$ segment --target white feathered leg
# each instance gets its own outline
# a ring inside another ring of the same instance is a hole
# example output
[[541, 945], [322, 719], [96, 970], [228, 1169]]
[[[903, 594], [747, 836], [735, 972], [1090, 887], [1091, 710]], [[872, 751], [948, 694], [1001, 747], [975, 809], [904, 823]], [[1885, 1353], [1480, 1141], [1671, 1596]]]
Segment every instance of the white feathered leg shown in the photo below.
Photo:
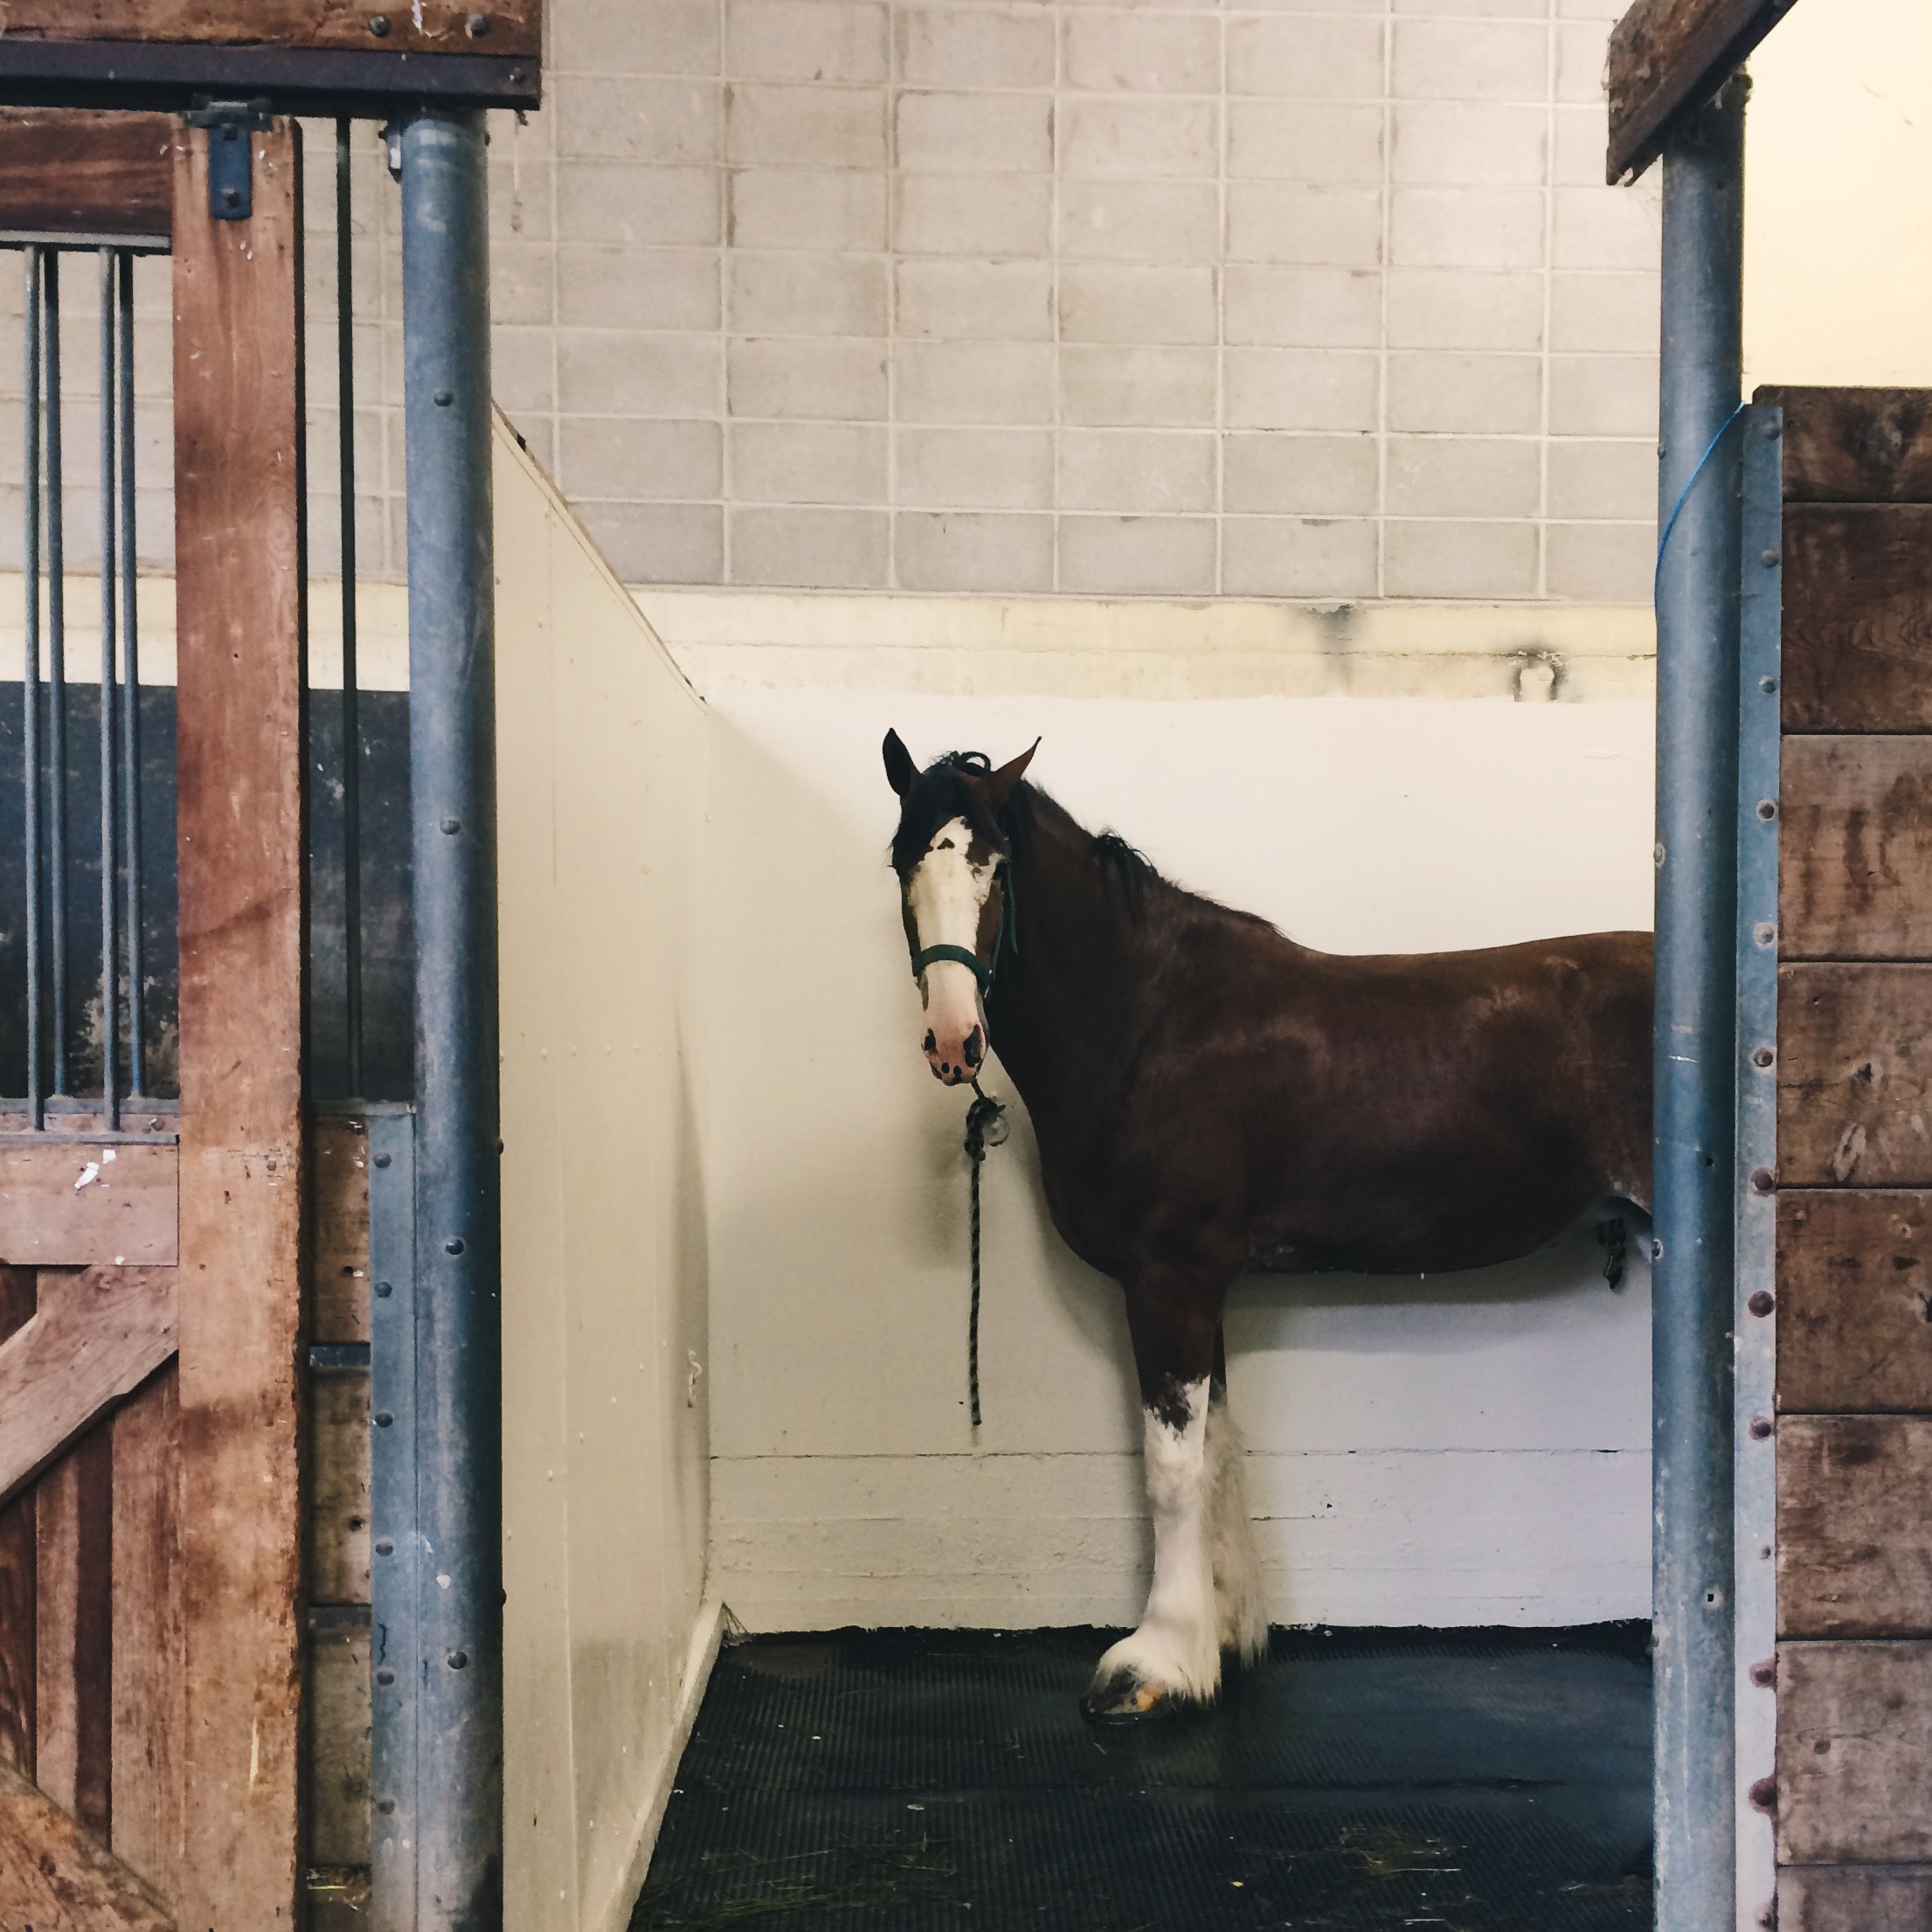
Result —
[[1210, 1500], [1211, 1553], [1219, 1640], [1222, 1651], [1233, 1651], [1243, 1664], [1253, 1664], [1266, 1656], [1270, 1627], [1244, 1490], [1244, 1451], [1229, 1407], [1225, 1385], [1216, 1385], [1212, 1390], [1207, 1421], [1206, 1444], [1207, 1473]]
[[1160, 1410], [1144, 1410], [1146, 1478], [1154, 1530], [1154, 1576], [1140, 1626], [1109, 1650], [1100, 1661], [1090, 1696], [1091, 1707], [1101, 1714], [1128, 1716], [1146, 1714], [1165, 1701], [1211, 1701], [1219, 1688], [1221, 1639], [1216, 1610], [1209, 1497], [1208, 1378], [1181, 1386]]

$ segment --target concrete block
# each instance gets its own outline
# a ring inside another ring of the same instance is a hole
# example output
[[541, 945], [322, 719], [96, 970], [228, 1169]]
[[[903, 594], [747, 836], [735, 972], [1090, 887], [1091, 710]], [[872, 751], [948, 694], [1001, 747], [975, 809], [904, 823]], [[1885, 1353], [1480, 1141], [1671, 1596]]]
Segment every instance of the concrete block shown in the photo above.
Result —
[[724, 581], [723, 508], [717, 504], [603, 502], [573, 500], [573, 508], [616, 574], [627, 583], [658, 583], [710, 585]]
[[1657, 437], [1658, 423], [1658, 380], [1657, 359], [1654, 355], [1556, 355], [1550, 357], [1548, 422], [1553, 436]]
[[1059, 590], [1105, 597], [1132, 596], [1200, 597], [1214, 593], [1217, 532], [1211, 518], [1131, 516], [1063, 516], [1057, 521]]
[[1229, 516], [1222, 519], [1222, 594], [1234, 596], [1281, 597], [1319, 600], [1354, 599], [1377, 594], [1376, 524], [1371, 520]]
[[1054, 520], [1050, 516], [952, 512], [934, 513], [899, 512], [894, 518], [895, 574], [899, 588], [931, 592], [994, 592], [1021, 595], [1051, 591], [1054, 582]]
[[715, 81], [689, 79], [642, 80], [605, 73], [557, 77], [546, 112], [557, 117], [557, 152], [560, 157], [691, 164], [715, 162], [719, 153], [722, 89]]
[[1559, 184], [1589, 186], [1604, 185], [1608, 134], [1607, 106], [1600, 100], [1586, 105], [1561, 105], [1552, 108], [1551, 118], [1554, 132], [1553, 180]]
[[1656, 272], [1660, 260], [1661, 218], [1660, 200], [1643, 185], [1633, 189], [1599, 187], [1561, 187], [1554, 191], [1553, 259], [1555, 267]]
[[1658, 503], [1658, 462], [1655, 440], [1629, 441], [1556, 438], [1548, 445], [1548, 516], [1562, 520], [1603, 519], [1640, 521], [1654, 517]]
[[729, 178], [730, 232], [734, 246], [742, 248], [807, 248], [865, 252], [883, 250], [887, 237], [887, 179], [884, 174], [848, 170], [760, 169], [736, 170]]
[[1161, 267], [1096, 263], [1067, 263], [1060, 268], [1060, 334], [1062, 341], [1163, 344], [1213, 343], [1217, 338], [1216, 271], [1207, 266]]
[[1231, 428], [1374, 432], [1378, 416], [1378, 362], [1372, 354], [1290, 349], [1228, 350], [1224, 360], [1224, 421]]
[[1061, 184], [1059, 196], [1059, 249], [1064, 259], [1128, 260], [1162, 264], [1212, 263], [1220, 259], [1221, 208], [1219, 190], [1211, 183], [1126, 182], [1096, 179], [1067, 179]]
[[1377, 347], [1381, 333], [1382, 278], [1380, 270], [1236, 263], [1225, 269], [1224, 339], [1231, 344], [1329, 347]]
[[1228, 172], [1230, 177], [1283, 180], [1324, 185], [1354, 183], [1380, 183], [1382, 177], [1383, 108], [1377, 103], [1301, 102], [1290, 106], [1273, 100], [1242, 99], [1229, 102]]
[[1428, 186], [1542, 186], [1549, 169], [1548, 114], [1543, 107], [1430, 100], [1398, 102], [1394, 109], [1391, 175], [1395, 182]]
[[1213, 13], [1181, 14], [1080, 9], [1062, 15], [1062, 85], [1071, 89], [1100, 91], [1129, 90], [1171, 93], [1218, 93], [1221, 87], [1221, 23]]
[[1610, 18], [1600, 18], [1591, 21], [1564, 22], [1556, 28], [1555, 97], [1560, 101], [1596, 105], [1603, 102]]
[[1220, 101], [1196, 98], [1173, 99], [1135, 95], [1077, 95], [1063, 98], [1058, 109], [1058, 149], [1060, 171], [1066, 176], [1132, 178], [1214, 178], [1220, 168]]
[[1229, 513], [1267, 513], [1312, 516], [1359, 516], [1375, 514], [1377, 506], [1378, 460], [1375, 439], [1369, 435], [1314, 435], [1263, 433], [1229, 434], [1223, 444], [1222, 507]]
[[1054, 408], [1055, 352], [1050, 343], [935, 342], [902, 340], [895, 350], [894, 412], [897, 420], [913, 423], [1040, 424], [1051, 422]]
[[1542, 362], [1535, 356], [1414, 351], [1389, 356], [1387, 426], [1391, 432], [1474, 433], [1534, 433], [1541, 426]]
[[1555, 600], [1649, 605], [1653, 592], [1656, 531], [1654, 523], [1552, 523], [1548, 527], [1545, 594]]
[[1392, 517], [1534, 518], [1541, 500], [1541, 442], [1535, 438], [1506, 439], [1475, 436], [1391, 436], [1388, 444], [1386, 508]]
[[[716, 329], [720, 320], [720, 258], [717, 251], [621, 248], [563, 246], [556, 250], [556, 320], [564, 326], [691, 330]], [[492, 294], [498, 294], [501, 252], [493, 260]]]
[[1052, 99], [1044, 93], [906, 92], [898, 96], [896, 110], [896, 156], [897, 167], [908, 171], [960, 175], [987, 172], [1050, 174], [1053, 168]]
[[[518, 159], [492, 158], [488, 172], [491, 239], [526, 238], [535, 240], [556, 239], [552, 211], [555, 200], [554, 185], [557, 163], [530, 154]], [[309, 246], [314, 253], [324, 254], [332, 261], [334, 253], [332, 230], [325, 230]], [[702, 174], [703, 170], [667, 169], [662, 171], [676, 175]], [[332, 287], [327, 303], [332, 311], [335, 301]], [[307, 312], [313, 318], [319, 311], [310, 303]]]
[[[490, 368], [493, 398], [512, 413], [541, 414], [554, 412], [557, 406], [553, 332], [551, 329], [502, 325], [492, 328]], [[311, 397], [311, 408], [322, 398]]]
[[1364, 185], [1326, 186], [1236, 181], [1227, 187], [1227, 252], [1229, 260], [1355, 267], [1376, 267], [1381, 260], [1381, 200], [1380, 189]]
[[1543, 347], [1545, 281], [1541, 274], [1475, 271], [1455, 268], [1402, 267], [1388, 272], [1388, 341], [1392, 348], [1480, 349], [1534, 351]]
[[894, 266], [897, 334], [908, 338], [1050, 340], [1054, 327], [1052, 265], [1045, 261], [953, 260], [930, 259], [898, 261]]
[[650, 0], [650, 4], [638, 4], [636, 0], [571, 0], [550, 10], [548, 62], [553, 75], [592, 74], [717, 75], [720, 71], [720, 10], [717, 0]]
[[737, 501], [809, 505], [883, 505], [888, 492], [887, 433], [883, 426], [822, 423], [735, 422], [730, 426], [729, 440], [732, 494]]
[[1054, 474], [1053, 432], [1044, 428], [913, 427], [895, 432], [894, 503], [922, 509], [1045, 509], [1052, 508]]
[[1318, 13], [1285, 12], [1230, 18], [1227, 26], [1227, 82], [1229, 93], [1291, 99], [1376, 100], [1384, 94], [1384, 23], [1375, 8], [1360, 17]]
[[1548, 99], [1548, 30], [1542, 23], [1469, 19], [1443, 20], [1409, 17], [1394, 24], [1393, 91], [1399, 100], [1444, 99], [1476, 101], [1512, 101], [1541, 107]]
[[890, 582], [890, 515], [883, 510], [788, 509], [754, 506], [732, 509], [730, 515], [730, 581], [734, 585], [831, 589], [884, 588]]
[[720, 413], [723, 405], [723, 343], [716, 334], [685, 335], [632, 330], [571, 329], [557, 331], [557, 407], [565, 413], [696, 418]]
[[1558, 271], [1551, 280], [1551, 347], [1557, 350], [1655, 352], [1658, 338], [1661, 294], [1659, 275], [1654, 272], [1596, 273]]
[[787, 80], [818, 83], [883, 83], [890, 72], [887, 8], [873, 0], [725, 0], [725, 54], [727, 73], [736, 80]]
[[729, 325], [733, 333], [884, 336], [888, 332], [886, 262], [880, 257], [794, 252], [755, 252], [740, 250], [727, 260]]
[[1063, 509], [1116, 511], [1137, 513], [1212, 512], [1215, 508], [1215, 437], [1212, 432], [1068, 429], [1060, 433], [1057, 502]]
[[898, 8], [894, 12], [899, 47], [899, 80], [910, 87], [1010, 88], [1051, 87], [1056, 78], [1056, 17], [1050, 10], [1035, 6], [1004, 10], [978, 4]]
[[571, 497], [668, 501], [717, 498], [722, 491], [722, 441], [717, 422], [564, 416], [559, 419], [557, 482]]
[[883, 89], [841, 88], [775, 84], [737, 84], [728, 91], [724, 120], [724, 156], [732, 164], [878, 168], [887, 164], [886, 97]]
[[946, 176], [902, 174], [896, 181], [895, 245], [901, 253], [980, 256], [1044, 256], [1050, 249], [1054, 185], [1048, 176]]
[[887, 346], [882, 339], [782, 338], [732, 339], [728, 354], [728, 408], [733, 417], [834, 420], [884, 420], [888, 412]]
[[1214, 426], [1216, 412], [1216, 356], [1210, 348], [1063, 345], [1060, 351], [1059, 373], [1063, 422], [1098, 426]]
[[688, 167], [568, 160], [556, 163], [557, 225], [561, 240], [610, 246], [671, 245], [715, 247], [724, 239], [719, 170], [710, 166]]
[[1389, 243], [1392, 266], [1504, 269], [1541, 267], [1544, 251], [1545, 196], [1539, 188], [1428, 188], [1410, 186], [1394, 190]]
[[1535, 594], [1538, 563], [1538, 532], [1534, 522], [1445, 521], [1388, 522], [1384, 537], [1384, 593], [1388, 596], [1481, 599], [1527, 598]]

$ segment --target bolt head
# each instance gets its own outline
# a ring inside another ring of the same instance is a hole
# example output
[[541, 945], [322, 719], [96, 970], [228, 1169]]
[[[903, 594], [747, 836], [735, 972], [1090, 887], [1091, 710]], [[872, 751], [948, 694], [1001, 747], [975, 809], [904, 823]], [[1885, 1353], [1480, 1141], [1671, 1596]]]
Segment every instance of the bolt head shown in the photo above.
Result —
[[1752, 1315], [1762, 1319], [1769, 1317], [1775, 1309], [1775, 1298], [1769, 1291], [1761, 1290], [1753, 1293], [1747, 1302], [1748, 1310]]
[[1753, 1194], [1762, 1196], [1769, 1195], [1775, 1192], [1776, 1187], [1775, 1174], [1769, 1168], [1762, 1167], [1753, 1169], [1749, 1178], [1749, 1182]]
[[1752, 1418], [1748, 1425], [1748, 1433], [1753, 1440], [1762, 1441], [1769, 1438], [1773, 1433], [1774, 1424], [1769, 1417], [1759, 1416]]
[[450, 1669], [460, 1671], [467, 1667], [468, 1661], [467, 1652], [461, 1650], [456, 1650], [449, 1652], [447, 1660]]
[[447, 1240], [444, 1245], [447, 1253], [452, 1256], [460, 1256], [465, 1250], [465, 1243], [459, 1237]]
[[486, 15], [477, 13], [469, 15], [465, 24], [465, 31], [468, 37], [474, 39], [481, 39], [488, 35], [490, 26], [489, 19]]
[[1766, 567], [1776, 567], [1781, 562], [1781, 554], [1776, 549], [1767, 547], [1761, 553], [1761, 560]]
[[371, 36], [378, 38], [386, 38], [391, 31], [391, 22], [385, 15], [377, 14], [370, 17], [369, 23], [369, 31]]
[[1769, 1069], [1773, 1063], [1774, 1056], [1771, 1049], [1761, 1046], [1753, 1052], [1752, 1058], [1753, 1064], [1760, 1070]]

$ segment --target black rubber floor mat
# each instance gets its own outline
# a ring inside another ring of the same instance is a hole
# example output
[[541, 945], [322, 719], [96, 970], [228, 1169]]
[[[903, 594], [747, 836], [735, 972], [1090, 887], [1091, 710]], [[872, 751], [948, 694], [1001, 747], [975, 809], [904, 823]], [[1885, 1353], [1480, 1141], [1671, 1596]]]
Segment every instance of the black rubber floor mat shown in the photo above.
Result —
[[1079, 1932], [1250, 1932], [1250, 1929], [1451, 1929], [1451, 1932], [1636, 1932], [1649, 1926], [1649, 1671], [1628, 1627], [1595, 1632], [1292, 1633], [1209, 1714], [1143, 1736], [1094, 1729], [1075, 1705], [1111, 1632], [1061, 1631], [1010, 1635], [890, 1632], [752, 1640], [722, 1656], [683, 1762], [633, 1932], [753, 1926], [764, 1932], [1001, 1932], [1024, 1926]]

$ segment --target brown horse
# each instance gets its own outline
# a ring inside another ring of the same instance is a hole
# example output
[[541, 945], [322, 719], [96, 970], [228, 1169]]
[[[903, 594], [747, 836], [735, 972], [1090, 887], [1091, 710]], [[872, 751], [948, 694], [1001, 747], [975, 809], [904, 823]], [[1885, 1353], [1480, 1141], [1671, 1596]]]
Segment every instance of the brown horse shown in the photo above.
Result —
[[1114, 835], [1092, 835], [1024, 777], [1032, 750], [996, 771], [980, 753], [951, 753], [921, 772], [895, 731], [883, 751], [902, 813], [891, 849], [933, 1074], [949, 1084], [974, 1080], [994, 1047], [1031, 1116], [1052, 1221], [1071, 1250], [1123, 1286], [1143, 1407], [1146, 1480], [1156, 1538], [1153, 1584], [1141, 1624], [1101, 1658], [1086, 1707], [1097, 1718], [1141, 1721], [1213, 1699], [1226, 1650], [1250, 1661], [1266, 1648], [1267, 1623], [1240, 1481], [1241, 1451], [1228, 1414], [1220, 1325], [1229, 1286], [1247, 1271], [1437, 1272], [1502, 1263], [1548, 1243], [1607, 1197], [1647, 1208], [1650, 1193], [1652, 938], [1645, 933], [1597, 934], [1449, 954], [1341, 958], [1302, 948], [1262, 921], [1182, 890]]

